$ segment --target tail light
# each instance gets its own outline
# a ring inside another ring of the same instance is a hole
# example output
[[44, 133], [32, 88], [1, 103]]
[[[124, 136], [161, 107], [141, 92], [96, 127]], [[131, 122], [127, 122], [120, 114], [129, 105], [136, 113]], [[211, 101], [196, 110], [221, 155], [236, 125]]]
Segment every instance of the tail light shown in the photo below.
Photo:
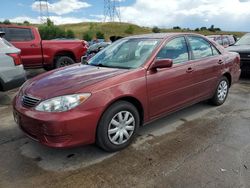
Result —
[[22, 63], [20, 56], [20, 54], [16, 53], [12, 53], [10, 54], [6, 54], [11, 57], [12, 57], [16, 66], [23, 64]]

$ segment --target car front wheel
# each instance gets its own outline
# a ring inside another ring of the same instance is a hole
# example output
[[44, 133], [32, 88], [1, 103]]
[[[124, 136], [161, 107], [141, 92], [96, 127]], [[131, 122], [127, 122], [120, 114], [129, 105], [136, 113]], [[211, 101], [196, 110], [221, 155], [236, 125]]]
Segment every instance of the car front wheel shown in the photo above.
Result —
[[100, 120], [97, 130], [97, 145], [103, 149], [110, 152], [114, 152], [123, 149], [129, 145], [132, 141], [139, 126], [140, 122], [139, 114], [138, 111], [134, 105], [128, 102], [124, 101], [119, 101], [110, 106], [105, 112]]
[[220, 80], [215, 93], [212, 99], [211, 100], [213, 104], [218, 106], [222, 105], [225, 101], [228, 95], [229, 89], [229, 82], [227, 78], [223, 76]]

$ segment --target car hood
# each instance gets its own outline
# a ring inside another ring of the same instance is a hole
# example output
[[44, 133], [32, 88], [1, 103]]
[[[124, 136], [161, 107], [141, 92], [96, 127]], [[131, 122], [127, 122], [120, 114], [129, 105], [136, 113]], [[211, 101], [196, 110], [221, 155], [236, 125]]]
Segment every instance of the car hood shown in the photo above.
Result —
[[[88, 86], [93, 85], [100, 82], [129, 71], [129, 70], [124, 69], [108, 68], [85, 65], [78, 64], [64, 68], [59, 69], [52, 71], [46, 73], [38, 76], [30, 80], [26, 83], [22, 89], [22, 92], [27, 95], [42, 99], [46, 99], [58, 96], [77, 93], [82, 90]], [[85, 92], [91, 92], [90, 90]]]
[[233, 52], [240, 52], [238, 53], [250, 52], [250, 45], [235, 45], [228, 47], [227, 50]]

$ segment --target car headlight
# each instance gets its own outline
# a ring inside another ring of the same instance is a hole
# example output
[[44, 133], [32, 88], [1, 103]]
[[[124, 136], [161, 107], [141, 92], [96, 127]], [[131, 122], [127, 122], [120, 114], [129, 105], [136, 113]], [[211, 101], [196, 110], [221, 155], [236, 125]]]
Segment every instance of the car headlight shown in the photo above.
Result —
[[37, 111], [48, 112], [63, 112], [67, 111], [76, 107], [88, 99], [91, 95], [90, 93], [86, 93], [82, 94], [77, 94], [62, 96], [53, 98], [42, 102], [35, 108]]

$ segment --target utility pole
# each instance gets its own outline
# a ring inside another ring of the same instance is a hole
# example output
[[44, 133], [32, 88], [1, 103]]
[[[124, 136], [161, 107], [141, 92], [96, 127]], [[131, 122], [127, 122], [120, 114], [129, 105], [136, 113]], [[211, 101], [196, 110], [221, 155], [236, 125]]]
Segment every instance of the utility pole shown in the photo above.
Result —
[[104, 0], [104, 22], [113, 22], [117, 21], [121, 22], [120, 5], [120, 4], [119, 0]]
[[42, 24], [47, 22], [47, 19], [49, 19], [49, 4], [48, 0], [36, 0], [36, 2], [38, 2], [40, 13], [40, 21]]

